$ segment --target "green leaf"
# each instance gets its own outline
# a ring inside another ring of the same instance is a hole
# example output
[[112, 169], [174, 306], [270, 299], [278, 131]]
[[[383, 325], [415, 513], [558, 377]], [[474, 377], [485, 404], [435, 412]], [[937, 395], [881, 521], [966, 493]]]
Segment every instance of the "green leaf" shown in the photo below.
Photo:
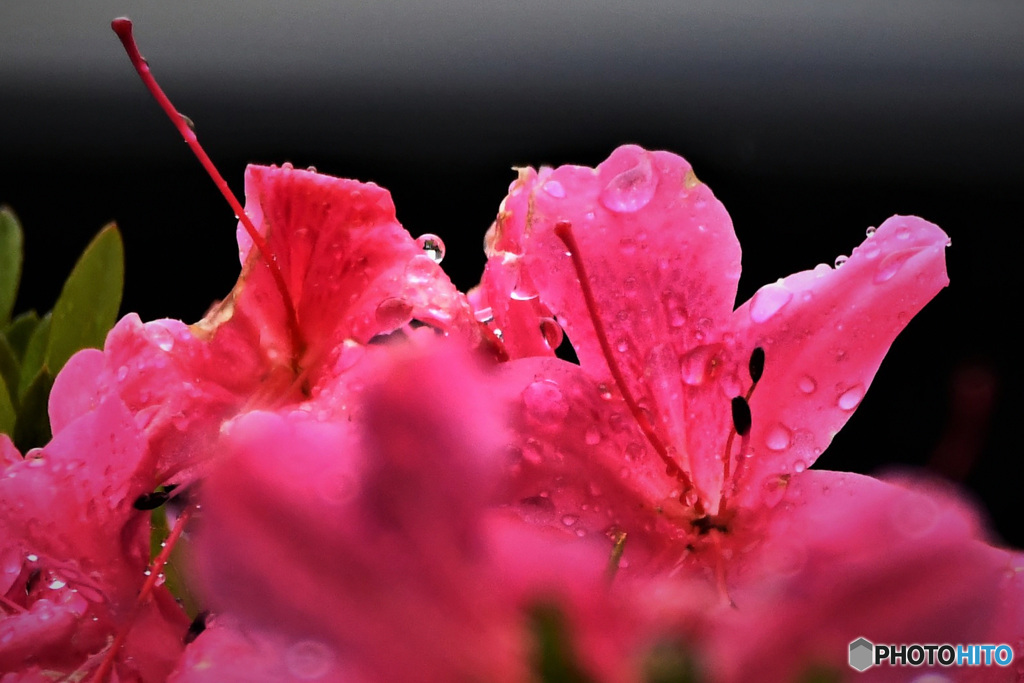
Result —
[[85, 250], [67, 280], [53, 310], [49, 340], [44, 359], [44, 365], [55, 376], [71, 356], [80, 349], [88, 347], [101, 348], [108, 331], [116, 320], [122, 296], [124, 271], [123, 243], [115, 224], [110, 224], [101, 230]]
[[11, 435], [13, 434], [16, 418], [16, 412], [4, 378], [0, 377], [0, 433]]
[[648, 655], [644, 663], [644, 675], [643, 680], [647, 683], [696, 683], [702, 680], [691, 649], [681, 642], [675, 641], [663, 641], [655, 645]]
[[0, 380], [7, 389], [11, 398], [16, 396], [9, 393], [12, 386], [16, 391], [19, 385], [20, 377], [20, 364], [15, 353], [4, 336], [0, 334]]
[[4, 333], [8, 342], [15, 353], [19, 361], [24, 357], [25, 350], [33, 331], [38, 324], [40, 319], [38, 315], [33, 309], [18, 315], [7, 327]]
[[51, 432], [48, 414], [48, 398], [53, 382], [53, 377], [45, 368], [40, 370], [29, 386], [22, 399], [13, 430], [13, 440], [15, 444], [24, 455], [32, 448], [43, 446], [51, 439]]
[[563, 612], [556, 606], [549, 603], [540, 603], [531, 609], [529, 615], [530, 625], [534, 643], [533, 662], [536, 680], [542, 683], [587, 683], [591, 680], [580, 667], [573, 651], [568, 627]]
[[43, 367], [46, 349], [48, 345], [51, 326], [51, 314], [47, 313], [36, 325], [28, 342], [22, 360], [20, 377], [17, 389], [17, 397], [20, 401]]
[[11, 210], [7, 207], [0, 207], [0, 326], [6, 325], [10, 318], [17, 294], [20, 281], [23, 258], [23, 235], [19, 222]]

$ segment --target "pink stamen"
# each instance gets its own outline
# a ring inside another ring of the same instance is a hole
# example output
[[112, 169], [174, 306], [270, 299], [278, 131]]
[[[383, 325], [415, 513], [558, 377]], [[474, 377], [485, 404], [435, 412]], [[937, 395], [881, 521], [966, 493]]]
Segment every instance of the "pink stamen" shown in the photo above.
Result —
[[287, 322], [294, 352], [293, 360], [297, 361], [306, 348], [298, 322], [298, 317], [276, 258], [263, 236], [258, 231], [201, 145], [190, 125], [190, 121], [176, 109], [154, 78], [146, 61], [142, 56], [132, 35], [132, 23], [126, 16], [112, 20], [111, 26], [121, 42], [133, 66], [148, 90], [170, 119], [236, 215], [269, 269], [281, 296], [286, 310]]
[[120, 650], [128, 636], [134, 622], [137, 618], [160, 578], [163, 568], [167, 563], [174, 548], [196, 508], [186, 507], [177, 518], [174, 525], [164, 543], [163, 548], [156, 558], [149, 565], [147, 578], [138, 595], [130, 613], [118, 632], [103, 660], [91, 679], [91, 683], [105, 683], [113, 668]]
[[[568, 221], [559, 221], [554, 228], [554, 233], [564, 244], [572, 261], [600, 347], [613, 378], [632, 416], [651, 445], [665, 464], [667, 474], [674, 477], [682, 486], [681, 501], [685, 499], [688, 493], [696, 488], [687, 474], [670, 456], [668, 450], [656, 433], [650, 421], [633, 396], [615, 359], [597, 308], [596, 299], [590, 285], [584, 264], [579, 252], [579, 247]], [[698, 491], [697, 499], [693, 506], [698, 515], [704, 514], [703, 501]]]

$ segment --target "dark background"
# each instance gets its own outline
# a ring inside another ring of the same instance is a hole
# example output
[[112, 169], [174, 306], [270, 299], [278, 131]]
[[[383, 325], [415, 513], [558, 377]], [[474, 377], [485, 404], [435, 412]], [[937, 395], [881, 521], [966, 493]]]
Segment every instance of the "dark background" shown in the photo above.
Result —
[[238, 270], [232, 213], [137, 79], [108, 24], [125, 13], [134, 18], [140, 46], [173, 102], [196, 122], [199, 138], [238, 194], [246, 162], [312, 164], [325, 173], [375, 181], [392, 190], [402, 223], [414, 234], [436, 232], [448, 245], [445, 266], [462, 290], [476, 284], [483, 262], [481, 240], [518, 165], [598, 163], [618, 144], [631, 142], [684, 154], [730, 210], [745, 253], [741, 300], [771, 280], [850, 252], [868, 228], [895, 213], [918, 214], [941, 225], [953, 238], [948, 257], [952, 283], [900, 336], [860, 409], [817, 466], [871, 472], [894, 463], [927, 466], [961, 480], [986, 507], [999, 537], [1024, 547], [1020, 470], [1022, 409], [1019, 337], [1013, 328], [1021, 310], [1019, 277], [1024, 257], [1024, 4], [1017, 0], [806, 2], [650, 2], [380, 2], [36, 2], [5, 0], [0, 5], [0, 202], [13, 206], [26, 227], [26, 271], [18, 308], [49, 309], [77, 255], [103, 223], [118, 221], [128, 249], [125, 311], [194, 321], [233, 285]]

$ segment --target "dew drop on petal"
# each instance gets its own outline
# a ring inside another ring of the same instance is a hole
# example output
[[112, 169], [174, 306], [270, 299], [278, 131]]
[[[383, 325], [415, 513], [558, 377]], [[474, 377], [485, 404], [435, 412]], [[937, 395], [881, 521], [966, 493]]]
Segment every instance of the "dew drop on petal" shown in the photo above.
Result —
[[810, 375], [802, 375], [798, 381], [798, 389], [805, 394], [811, 394], [817, 389], [817, 383]]
[[866, 260], [871, 260], [877, 258], [881, 251], [881, 247], [875, 243], [871, 243], [865, 246], [863, 254]]
[[540, 380], [531, 383], [523, 390], [521, 397], [525, 408], [530, 418], [542, 424], [549, 425], [557, 424], [564, 420], [569, 411], [569, 406], [559, 386], [551, 380]]
[[653, 168], [647, 155], [643, 155], [637, 165], [616, 175], [601, 192], [599, 200], [609, 210], [622, 213], [628, 213], [640, 210], [650, 202], [654, 195], [658, 182], [658, 177]]
[[561, 521], [563, 525], [567, 526], [571, 526], [575, 524], [579, 521], [579, 516], [574, 514], [567, 514], [562, 516]]
[[381, 328], [383, 332], [391, 332], [405, 325], [411, 321], [413, 312], [412, 306], [402, 299], [396, 298], [387, 298], [376, 307], [375, 314], [376, 321]]
[[807, 466], [805, 462], [801, 460], [796, 460], [793, 465], [794, 472], [801, 473], [805, 471]]
[[845, 255], [840, 255], [836, 257], [834, 264], [836, 268], [838, 268], [845, 264], [849, 257]]
[[441, 238], [434, 234], [426, 233], [416, 239], [417, 244], [427, 257], [437, 264], [441, 263], [445, 255], [445, 246]]
[[870, 237], [874, 235], [877, 229], [875, 226], [869, 226], [866, 230], [865, 235], [866, 233], [866, 237]]
[[519, 301], [527, 301], [535, 299], [539, 296], [539, 292], [533, 284], [529, 276], [520, 265], [516, 282], [510, 293], [511, 299]]
[[790, 446], [792, 435], [790, 430], [784, 425], [780, 423], [776, 423], [770, 427], [765, 435], [765, 444], [768, 449], [775, 451], [781, 451], [786, 449]]
[[564, 198], [566, 194], [564, 188], [560, 182], [556, 180], [550, 180], [543, 184], [543, 189], [548, 195], [559, 199]]
[[592, 446], [597, 445], [601, 440], [601, 434], [598, 428], [592, 426], [587, 429], [584, 439], [586, 444]]
[[879, 262], [873, 280], [874, 284], [881, 284], [890, 280], [897, 274], [904, 264], [913, 253], [905, 250], [904, 252], [895, 252], [889, 254]]
[[171, 332], [161, 325], [155, 324], [148, 329], [148, 336], [161, 350], [168, 352], [172, 350], [174, 345], [174, 338]]
[[334, 662], [334, 654], [330, 647], [321, 642], [312, 640], [304, 640], [293, 645], [285, 652], [285, 661], [288, 671], [297, 678], [304, 680], [314, 680], [322, 678], [332, 669]]
[[410, 259], [405, 269], [405, 275], [409, 282], [413, 284], [424, 284], [429, 282], [437, 273], [437, 263], [429, 256], [425, 254], [420, 254]]
[[762, 485], [762, 493], [764, 502], [770, 507], [776, 507], [784, 498], [788, 487], [789, 475], [775, 475], [767, 478]]
[[841, 409], [849, 411], [855, 409], [864, 397], [865, 391], [862, 385], [858, 384], [843, 392], [838, 399], [837, 404]]
[[754, 323], [764, 323], [772, 317], [792, 299], [793, 293], [780, 283], [773, 283], [763, 287], [754, 294], [749, 310], [749, 316]]
[[117, 372], [117, 381], [122, 382], [127, 378], [129, 371], [128, 365], [121, 365]]
[[564, 336], [562, 328], [553, 318], [544, 318], [539, 321], [540, 331], [548, 347], [552, 350], [557, 349], [562, 343]]
[[687, 321], [687, 316], [685, 308], [679, 298], [673, 292], [664, 292], [662, 300], [667, 321], [670, 327], [678, 329], [684, 327]]

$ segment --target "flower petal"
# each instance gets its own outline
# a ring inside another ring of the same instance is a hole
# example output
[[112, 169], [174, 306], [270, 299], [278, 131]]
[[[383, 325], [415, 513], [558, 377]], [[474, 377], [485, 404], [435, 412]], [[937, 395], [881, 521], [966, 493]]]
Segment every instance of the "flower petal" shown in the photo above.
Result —
[[679, 357], [692, 347], [708, 342], [713, 330], [724, 325], [732, 311], [740, 268], [740, 251], [728, 213], [707, 187], [698, 181], [686, 160], [666, 152], [648, 152], [636, 146], [621, 147], [595, 169], [573, 166], [523, 172], [512, 188], [488, 241], [490, 255], [508, 252], [506, 268], [515, 269], [513, 281], [519, 280], [520, 298], [536, 296], [562, 321], [584, 369], [598, 380], [611, 381], [572, 263], [554, 229], [561, 220], [570, 222], [614, 353], [634, 393], [643, 396], [644, 364], [654, 348], [669, 343]]
[[908, 322], [936, 293], [948, 284], [943, 253], [950, 240], [938, 227], [919, 218], [896, 216], [886, 221], [836, 270], [826, 266], [796, 274], [763, 288], [735, 312], [731, 326], [747, 356], [757, 345], [766, 351], [765, 372], [750, 401], [753, 418], [747, 471], [743, 473], [738, 494], [744, 505], [756, 505], [770, 497], [765, 490], [778, 475], [801, 471], [812, 464], [860, 403], [891, 343]]

